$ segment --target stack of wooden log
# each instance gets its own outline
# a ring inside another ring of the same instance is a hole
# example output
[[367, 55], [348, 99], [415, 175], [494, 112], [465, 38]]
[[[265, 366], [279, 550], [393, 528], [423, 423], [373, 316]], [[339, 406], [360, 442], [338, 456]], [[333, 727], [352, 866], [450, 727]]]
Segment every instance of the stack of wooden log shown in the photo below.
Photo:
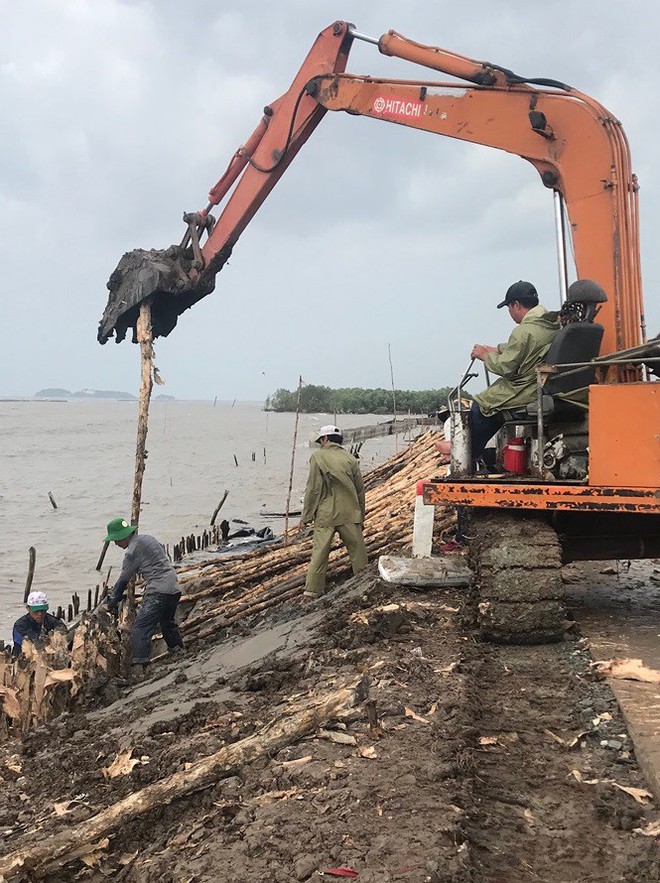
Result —
[[[294, 527], [281, 543], [223, 560], [214, 559], [177, 568], [184, 594], [182, 600], [193, 604], [181, 627], [187, 643], [206, 638], [240, 620], [273, 608], [302, 594], [306, 571], [311, 555], [312, 537], [300, 535]], [[408, 555], [412, 544], [413, 516], [417, 481], [436, 476], [443, 471], [435, 446], [439, 434], [430, 432], [419, 437], [408, 447], [365, 476], [366, 503], [365, 540], [370, 559], [375, 560], [383, 553], [393, 554], [400, 550]], [[336, 538], [328, 569], [329, 580], [346, 575], [351, 569], [346, 551]], [[436, 531], [448, 530], [453, 526], [454, 516], [448, 513], [437, 513]]]

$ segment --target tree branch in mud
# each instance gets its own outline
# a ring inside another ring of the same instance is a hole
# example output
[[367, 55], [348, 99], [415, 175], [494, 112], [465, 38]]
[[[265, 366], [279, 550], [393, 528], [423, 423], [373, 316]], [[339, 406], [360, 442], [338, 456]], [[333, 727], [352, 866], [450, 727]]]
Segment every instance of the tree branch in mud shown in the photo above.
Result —
[[0, 858], [0, 879], [10, 881], [28, 872], [34, 880], [42, 873], [57, 869], [80, 854], [81, 846], [93, 843], [113, 833], [132, 820], [152, 810], [234, 774], [237, 768], [265, 755], [270, 755], [310, 734], [342, 711], [366, 699], [368, 688], [367, 680], [362, 678], [341, 689], [327, 693], [304, 707], [284, 712], [256, 733], [221, 749], [193, 764], [189, 769], [176, 773], [133, 793], [94, 816], [61, 832], [42, 839], [35, 845], [18, 849]]

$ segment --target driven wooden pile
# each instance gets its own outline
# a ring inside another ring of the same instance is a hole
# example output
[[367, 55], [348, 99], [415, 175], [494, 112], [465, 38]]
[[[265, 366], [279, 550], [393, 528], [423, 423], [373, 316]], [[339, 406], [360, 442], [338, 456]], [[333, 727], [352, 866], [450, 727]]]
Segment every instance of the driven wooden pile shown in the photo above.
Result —
[[[184, 594], [181, 601], [194, 603], [181, 627], [186, 643], [205, 638], [238, 621], [296, 598], [303, 593], [306, 570], [311, 556], [312, 536], [300, 536], [295, 527], [282, 542], [224, 561], [213, 560], [177, 568]], [[412, 543], [413, 518], [417, 481], [437, 475], [444, 467], [440, 466], [435, 444], [439, 434], [430, 432], [420, 436], [408, 447], [365, 476], [366, 510], [364, 533], [368, 553], [371, 560], [386, 552], [393, 555], [398, 549], [409, 555]], [[328, 579], [346, 576], [350, 570], [349, 557], [337, 537], [329, 558]], [[435, 533], [450, 529], [455, 521], [452, 513], [437, 513]]]

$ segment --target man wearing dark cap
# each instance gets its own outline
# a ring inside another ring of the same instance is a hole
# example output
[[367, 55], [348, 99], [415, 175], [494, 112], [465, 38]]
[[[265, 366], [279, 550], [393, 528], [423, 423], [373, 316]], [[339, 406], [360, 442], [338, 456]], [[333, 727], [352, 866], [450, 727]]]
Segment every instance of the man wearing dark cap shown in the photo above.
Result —
[[559, 328], [556, 313], [549, 313], [539, 302], [537, 291], [531, 283], [521, 280], [510, 286], [503, 301], [498, 304], [498, 308], [507, 307], [511, 318], [516, 325], [507, 342], [496, 347], [474, 344], [470, 357], [483, 361], [487, 370], [500, 377], [482, 393], [475, 395], [471, 409], [472, 453], [475, 460], [480, 459], [483, 455], [486, 444], [503, 424], [503, 411], [521, 408], [535, 400], [537, 388], [536, 367], [544, 358]]

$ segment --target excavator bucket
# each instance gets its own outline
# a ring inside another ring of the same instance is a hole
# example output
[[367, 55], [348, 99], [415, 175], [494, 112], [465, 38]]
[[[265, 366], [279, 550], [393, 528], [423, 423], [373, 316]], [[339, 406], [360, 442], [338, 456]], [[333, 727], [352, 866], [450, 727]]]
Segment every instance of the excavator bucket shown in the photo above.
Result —
[[99, 343], [104, 344], [114, 335], [117, 344], [123, 340], [129, 327], [133, 328], [133, 343], [137, 342], [136, 326], [141, 304], [146, 301], [150, 302], [153, 333], [153, 337], [166, 336], [176, 327], [179, 315], [214, 289], [214, 279], [202, 281], [197, 275], [191, 278], [191, 260], [187, 259], [180, 247], [173, 246], [164, 250], [148, 250], [136, 249], [124, 255], [108, 281], [109, 298], [99, 325], [97, 337]]

